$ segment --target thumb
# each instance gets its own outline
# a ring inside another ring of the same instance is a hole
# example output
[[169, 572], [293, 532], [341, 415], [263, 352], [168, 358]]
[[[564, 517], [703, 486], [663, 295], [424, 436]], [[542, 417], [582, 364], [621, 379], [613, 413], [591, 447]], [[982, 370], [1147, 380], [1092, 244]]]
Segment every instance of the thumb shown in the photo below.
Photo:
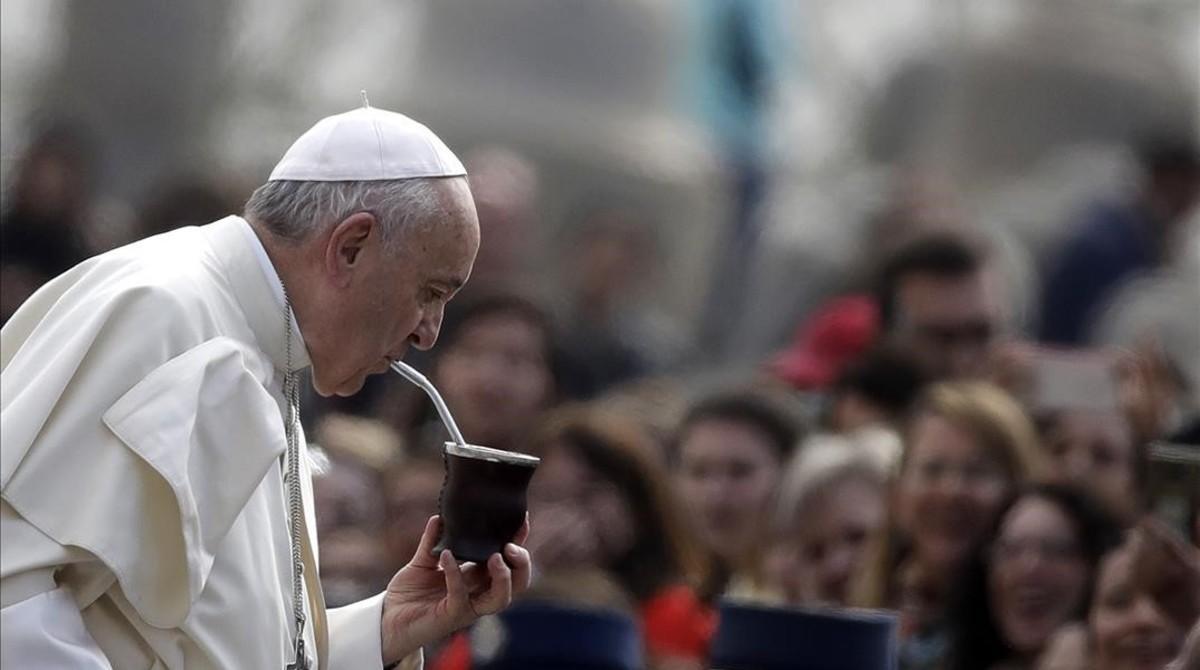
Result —
[[415, 567], [434, 569], [438, 567], [438, 558], [434, 553], [434, 548], [441, 536], [442, 526], [440, 515], [433, 515], [427, 522], [417, 549], [410, 562]]

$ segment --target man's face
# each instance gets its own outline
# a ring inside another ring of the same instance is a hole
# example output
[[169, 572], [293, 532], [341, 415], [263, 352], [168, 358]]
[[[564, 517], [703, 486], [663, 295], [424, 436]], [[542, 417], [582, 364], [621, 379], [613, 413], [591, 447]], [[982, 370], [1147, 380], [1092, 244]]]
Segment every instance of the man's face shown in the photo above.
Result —
[[385, 245], [380, 224], [369, 214], [365, 222], [351, 217], [336, 226], [325, 247], [323, 266], [326, 270], [314, 328], [304, 328], [305, 339], [313, 365], [314, 386], [320, 395], [352, 395], [361, 389], [368, 375], [387, 372], [390, 361], [402, 358], [410, 345], [425, 351], [436, 343], [445, 306], [468, 279], [479, 244], [479, 228], [474, 206], [465, 179], [441, 179], [438, 184], [444, 210], [438, 221], [419, 223], [404, 233], [397, 244]]
[[902, 277], [896, 292], [896, 320], [890, 336], [892, 342], [910, 355], [935, 379], [982, 377], [992, 345], [999, 332], [1001, 323], [999, 297], [988, 273], [980, 271], [958, 277], [948, 277], [922, 273]]

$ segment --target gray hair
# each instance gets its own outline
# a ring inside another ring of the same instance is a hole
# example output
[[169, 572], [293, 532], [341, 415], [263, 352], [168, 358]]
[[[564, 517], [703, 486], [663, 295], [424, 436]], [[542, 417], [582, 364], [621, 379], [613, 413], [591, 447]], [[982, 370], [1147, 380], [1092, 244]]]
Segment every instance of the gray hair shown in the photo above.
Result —
[[262, 226], [275, 236], [292, 243], [298, 243], [324, 228], [359, 212], [371, 212], [381, 222], [384, 242], [393, 247], [409, 229], [435, 220], [445, 213], [445, 207], [435, 184], [436, 178], [369, 181], [299, 181], [287, 180], [269, 181], [254, 191], [245, 206], [244, 213], [246, 218]]

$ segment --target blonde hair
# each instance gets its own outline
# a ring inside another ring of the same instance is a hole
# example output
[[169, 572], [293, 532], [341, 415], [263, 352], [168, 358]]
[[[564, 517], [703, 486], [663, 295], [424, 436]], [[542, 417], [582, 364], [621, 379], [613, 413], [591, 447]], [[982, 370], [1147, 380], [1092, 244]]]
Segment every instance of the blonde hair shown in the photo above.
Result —
[[850, 480], [862, 480], [883, 490], [895, 465], [899, 450], [899, 437], [890, 431], [880, 429], [865, 433], [857, 433], [847, 436], [829, 434], [815, 435], [804, 442], [787, 466], [782, 479], [775, 521], [778, 528], [786, 529], [795, 521], [797, 516], [816, 498], [842, 482]]
[[[931, 386], [921, 395], [909, 420], [899, 469], [891, 483], [893, 490], [911, 462], [914, 427], [923, 416], [938, 416], [973, 436], [990, 457], [1000, 463], [1010, 487], [1020, 482], [1044, 480], [1049, 472], [1049, 461], [1041, 449], [1034, 425], [1016, 400], [995, 385], [979, 382], [943, 382]], [[895, 574], [906, 556], [908, 539], [899, 533], [894, 505], [889, 507], [889, 520], [873, 540], [855, 591], [854, 604], [864, 607], [885, 607], [891, 604]]]
[[316, 443], [332, 458], [345, 458], [359, 463], [378, 473], [382, 473], [404, 457], [404, 442], [400, 435], [387, 424], [377, 420], [336, 413], [325, 416], [318, 424], [314, 434]]
[[[997, 386], [981, 382], [943, 382], [930, 387], [920, 396], [908, 427], [907, 443], [911, 445], [916, 420], [923, 416], [938, 416], [972, 435], [990, 456], [1000, 463], [1011, 481], [1041, 479], [1049, 474], [1050, 463], [1041, 447], [1036, 429], [1029, 416], [1015, 399]], [[905, 448], [902, 455], [900, 471], [904, 471], [911, 456], [911, 448]]]

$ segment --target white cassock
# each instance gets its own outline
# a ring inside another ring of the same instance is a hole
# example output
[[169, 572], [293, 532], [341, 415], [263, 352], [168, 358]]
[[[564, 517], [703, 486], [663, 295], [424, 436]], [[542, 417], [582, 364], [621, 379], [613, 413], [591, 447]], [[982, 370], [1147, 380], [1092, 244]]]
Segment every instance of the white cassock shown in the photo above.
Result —
[[[295, 626], [291, 612], [291, 557], [282, 457], [286, 450], [282, 381], [286, 364], [284, 304], [280, 282], [254, 232], [242, 218], [230, 217], [203, 227], [177, 230], [93, 258], [47, 284], [14, 315], [0, 334], [0, 537], [0, 665], [7, 669], [56, 667], [281, 669], [293, 660]], [[328, 613], [328, 669], [381, 668], [381, 595]], [[317, 636], [310, 607], [305, 636], [310, 658], [315, 656]], [[294, 369], [309, 365], [298, 333], [293, 334]], [[307, 529], [312, 530], [311, 480], [304, 476]], [[419, 652], [400, 667], [419, 668]]]

